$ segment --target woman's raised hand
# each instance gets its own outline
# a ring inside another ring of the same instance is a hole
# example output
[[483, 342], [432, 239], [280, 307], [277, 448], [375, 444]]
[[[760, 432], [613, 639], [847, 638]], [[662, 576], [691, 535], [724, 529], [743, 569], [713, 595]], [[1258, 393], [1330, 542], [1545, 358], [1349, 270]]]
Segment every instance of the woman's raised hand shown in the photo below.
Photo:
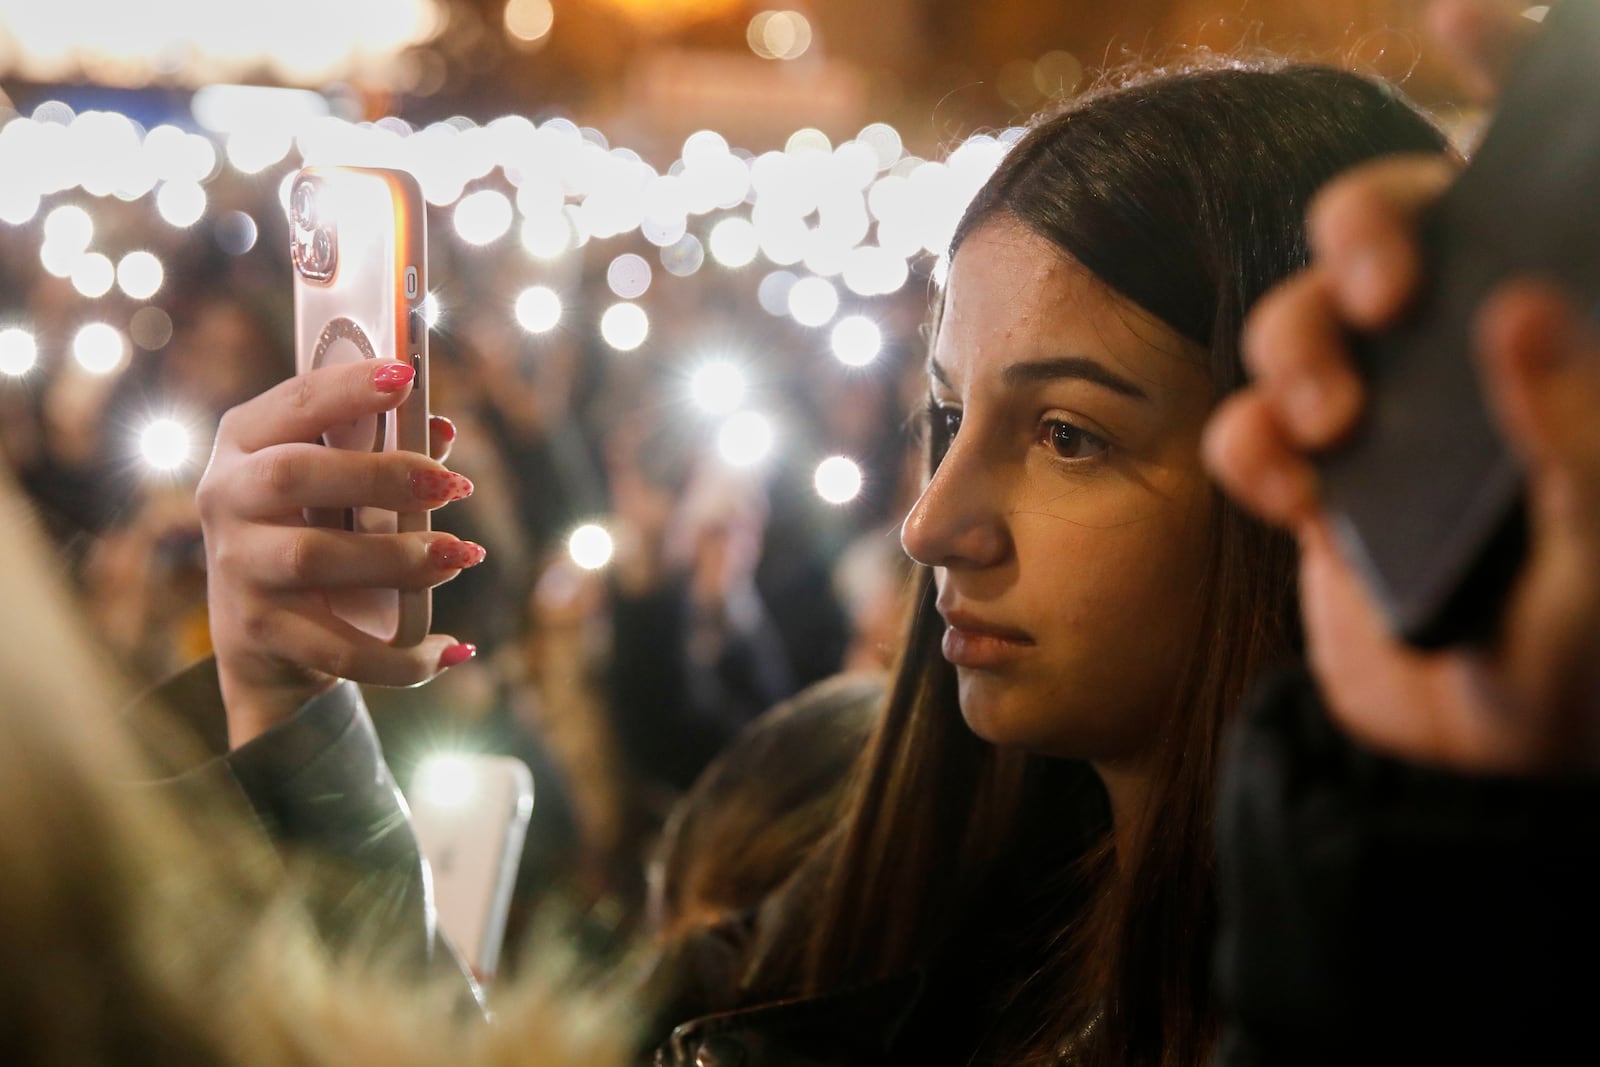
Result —
[[[484, 549], [443, 532], [385, 534], [357, 533], [307, 526], [302, 513], [308, 508], [376, 507], [401, 512], [431, 510], [471, 494], [471, 483], [432, 458], [409, 452], [369, 453], [326, 447], [318, 443], [327, 428], [398, 407], [410, 392], [414, 371], [405, 363], [365, 361], [301, 374], [230, 410], [221, 421], [213, 453], [197, 490], [207, 557], [210, 624], [232, 747], [237, 747], [292, 715], [303, 703], [343, 678], [380, 685], [412, 686], [471, 656], [473, 649], [446, 635], [430, 635], [413, 648], [394, 648], [332, 614], [325, 592], [345, 588], [423, 589], [437, 585], [484, 559]], [[434, 419], [430, 427], [434, 454], [445, 455], [453, 432], [447, 420]]]
[[1209, 466], [1229, 493], [1264, 519], [1295, 530], [1301, 546], [1301, 590], [1311, 664], [1335, 720], [1368, 745], [1406, 758], [1469, 770], [1528, 773], [1600, 768], [1600, 417], [1600, 333], [1562, 294], [1531, 280], [1504, 285], [1479, 309], [1474, 353], [1482, 386], [1505, 439], [1525, 465], [1532, 535], [1530, 556], [1511, 594], [1497, 638], [1486, 645], [1425, 654], [1393, 640], [1369, 591], [1336, 547], [1319, 501], [1311, 455], [1338, 442], [1359, 420], [1364, 394], [1344, 339], [1349, 328], [1378, 328], [1402, 312], [1419, 279], [1416, 216], [1450, 183], [1452, 166], [1438, 159], [1390, 159], [1356, 169], [1321, 192], [1308, 217], [1314, 264], [1263, 299], [1246, 324], [1245, 351], [1254, 382], [1221, 406], [1206, 433]]

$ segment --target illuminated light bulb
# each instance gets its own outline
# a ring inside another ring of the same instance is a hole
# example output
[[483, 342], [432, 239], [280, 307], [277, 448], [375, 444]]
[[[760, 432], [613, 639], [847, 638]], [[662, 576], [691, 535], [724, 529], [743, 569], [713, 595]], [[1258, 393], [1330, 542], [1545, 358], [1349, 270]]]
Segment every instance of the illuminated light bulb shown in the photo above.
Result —
[[571, 247], [573, 236], [572, 227], [563, 213], [533, 215], [524, 219], [520, 232], [520, 238], [524, 248], [531, 255], [541, 259], [551, 259], [561, 255]]
[[152, 254], [146, 251], [134, 251], [124, 256], [116, 267], [116, 282], [127, 296], [140, 300], [147, 299], [159, 291], [164, 281], [164, 270], [159, 260]]
[[514, 310], [518, 323], [529, 333], [540, 334], [547, 332], [559, 324], [563, 310], [561, 300], [556, 292], [546, 286], [534, 286], [523, 290], [516, 299]]
[[62, 205], [51, 210], [44, 219], [43, 230], [45, 242], [69, 250], [80, 253], [87, 249], [94, 236], [94, 224], [88, 213], [76, 205]]
[[92, 252], [79, 256], [72, 268], [71, 279], [74, 288], [85, 297], [96, 298], [103, 296], [111, 289], [116, 279], [116, 270], [109, 258], [100, 253]]
[[424, 297], [423, 306], [423, 315], [428, 328], [433, 329], [438, 325], [443, 313], [442, 305], [435, 293], [430, 292]]
[[11, 327], [0, 331], [0, 374], [15, 377], [23, 376], [37, 364], [37, 343], [32, 333], [19, 327]]
[[879, 171], [886, 170], [895, 164], [903, 153], [903, 142], [899, 133], [891, 126], [885, 123], [873, 123], [863, 128], [857, 136], [856, 140], [872, 149], [876, 156]]
[[186, 464], [191, 458], [191, 436], [187, 428], [173, 418], [159, 418], [148, 423], [140, 433], [139, 446], [141, 455], [147, 465], [158, 471], [172, 471]]
[[686, 234], [676, 242], [661, 249], [660, 258], [663, 268], [673, 275], [679, 277], [687, 277], [697, 272], [704, 263], [705, 250], [698, 238], [693, 235]]
[[649, 263], [640, 256], [633, 253], [626, 253], [615, 258], [607, 269], [607, 283], [614, 294], [625, 300], [637, 299], [647, 291], [652, 281], [652, 273]]
[[204, 214], [207, 203], [206, 193], [198, 183], [184, 181], [168, 181], [160, 187], [156, 196], [157, 209], [164, 220], [174, 227], [182, 229], [194, 225]]
[[736, 409], [743, 400], [746, 392], [746, 383], [744, 375], [738, 367], [731, 363], [720, 361], [705, 364], [696, 370], [691, 378], [690, 389], [692, 398], [698, 407], [709, 414], [718, 415], [728, 414]]
[[129, 335], [134, 344], [146, 351], [155, 351], [164, 347], [171, 339], [173, 332], [173, 326], [170, 316], [163, 310], [157, 307], [147, 306], [136, 312], [129, 321]]
[[815, 470], [814, 485], [819, 496], [829, 503], [840, 505], [850, 502], [860, 494], [863, 484], [863, 474], [858, 464], [845, 456], [833, 456], [822, 461]]
[[469, 244], [483, 246], [498, 240], [508, 232], [514, 219], [512, 204], [504, 194], [495, 190], [480, 190], [461, 198], [454, 211], [454, 223], [458, 235]]
[[831, 346], [836, 358], [846, 366], [861, 367], [870, 364], [879, 354], [882, 344], [881, 329], [870, 319], [858, 314], [841, 319], [834, 327], [831, 334]]
[[554, 13], [550, 0], [509, 0], [504, 9], [504, 24], [508, 35], [521, 42], [530, 43], [543, 39], [553, 29]]
[[789, 315], [788, 296], [798, 279], [794, 274], [788, 271], [779, 270], [770, 273], [763, 278], [758, 287], [758, 301], [765, 312], [775, 317], [783, 317]]
[[109, 374], [121, 366], [127, 353], [122, 334], [107, 323], [93, 322], [81, 327], [74, 336], [72, 347], [74, 359], [84, 370], [97, 375]]
[[709, 236], [710, 251], [713, 257], [720, 265], [732, 269], [741, 268], [753, 262], [761, 247], [760, 237], [756, 227], [750, 220], [738, 215], [720, 220], [712, 229]]
[[797, 281], [788, 294], [787, 303], [790, 315], [800, 324], [812, 327], [819, 327], [832, 320], [838, 309], [839, 301], [837, 290], [825, 278], [807, 277]]
[[580, 567], [586, 570], [597, 570], [605, 566], [612, 558], [614, 551], [613, 539], [604, 528], [596, 524], [586, 524], [573, 531], [568, 540], [569, 557]]
[[717, 447], [719, 454], [726, 463], [737, 467], [750, 467], [759, 464], [771, 453], [775, 440], [775, 433], [769, 420], [758, 412], [744, 411], [733, 415], [722, 425], [717, 437]]
[[612, 348], [625, 352], [637, 349], [647, 338], [649, 330], [649, 320], [644, 310], [636, 304], [623, 302], [612, 305], [602, 315], [600, 326], [602, 337]]

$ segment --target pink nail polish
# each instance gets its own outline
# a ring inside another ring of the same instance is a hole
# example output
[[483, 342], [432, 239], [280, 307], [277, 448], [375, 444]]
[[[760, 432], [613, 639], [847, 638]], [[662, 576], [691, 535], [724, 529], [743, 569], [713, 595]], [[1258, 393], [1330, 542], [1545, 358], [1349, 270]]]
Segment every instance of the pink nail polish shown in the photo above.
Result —
[[437, 541], [429, 545], [428, 553], [430, 560], [435, 566], [450, 569], [466, 569], [481, 563], [486, 557], [486, 550], [475, 542], [454, 540], [456, 541]]
[[467, 661], [475, 656], [477, 651], [475, 645], [468, 643], [459, 643], [446, 648], [441, 655], [438, 666], [442, 670], [451, 668]]
[[396, 392], [405, 388], [415, 378], [415, 370], [410, 364], [396, 362], [381, 365], [373, 373], [374, 387], [381, 392]]
[[442, 442], [447, 443], [453, 442], [457, 435], [457, 430], [452, 420], [442, 416], [432, 416], [430, 420], [435, 432]]
[[473, 493], [473, 485], [470, 480], [456, 473], [447, 471], [420, 470], [410, 473], [410, 484], [414, 495], [421, 500], [438, 505], [466, 498]]

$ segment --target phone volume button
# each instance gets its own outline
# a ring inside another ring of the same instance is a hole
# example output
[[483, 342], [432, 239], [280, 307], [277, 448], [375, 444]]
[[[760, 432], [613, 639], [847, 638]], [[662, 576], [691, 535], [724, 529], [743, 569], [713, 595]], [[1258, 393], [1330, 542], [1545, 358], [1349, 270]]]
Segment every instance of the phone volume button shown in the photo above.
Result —
[[407, 321], [408, 342], [413, 346], [417, 345], [421, 337], [426, 333], [427, 327], [425, 312], [421, 307], [410, 310]]

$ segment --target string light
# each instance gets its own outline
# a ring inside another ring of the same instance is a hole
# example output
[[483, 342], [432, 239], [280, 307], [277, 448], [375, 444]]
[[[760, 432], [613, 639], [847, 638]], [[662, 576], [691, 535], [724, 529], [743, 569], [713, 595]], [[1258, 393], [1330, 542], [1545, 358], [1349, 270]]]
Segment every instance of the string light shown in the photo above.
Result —
[[180, 422], [172, 418], [157, 418], [146, 424], [139, 437], [139, 447], [141, 455], [147, 465], [158, 471], [173, 471], [187, 464], [191, 457], [192, 444], [189, 430]]
[[81, 327], [74, 336], [72, 347], [73, 356], [78, 365], [91, 374], [102, 375], [112, 373], [120, 368], [126, 358], [126, 347], [122, 334], [114, 327], [102, 322], [92, 322]]
[[597, 570], [605, 566], [612, 558], [614, 551], [613, 539], [604, 528], [596, 524], [586, 524], [573, 531], [568, 540], [569, 556], [578, 566], [586, 570]]
[[534, 286], [523, 290], [516, 299], [514, 311], [518, 323], [528, 332], [534, 334], [546, 333], [560, 323], [563, 308], [560, 298], [552, 289], [542, 286]]
[[0, 331], [0, 373], [12, 377], [23, 376], [37, 364], [37, 346], [33, 334], [26, 330], [18, 327], [10, 327]]
[[830, 338], [832, 350], [839, 361], [847, 366], [860, 367], [870, 364], [878, 355], [882, 344], [881, 330], [872, 320], [863, 316], [856, 315], [840, 319], [833, 329]]
[[139, 300], [147, 299], [159, 291], [164, 281], [164, 270], [159, 260], [152, 254], [146, 251], [133, 251], [124, 256], [116, 267], [116, 279], [119, 286], [128, 297]]
[[839, 505], [847, 503], [858, 496], [863, 486], [863, 474], [858, 464], [845, 456], [834, 456], [822, 461], [816, 469], [814, 476], [814, 486], [820, 497], [829, 503]]
[[602, 338], [614, 349], [625, 352], [637, 349], [647, 338], [649, 330], [649, 320], [644, 310], [636, 304], [623, 302], [612, 305], [603, 313], [600, 324]]

